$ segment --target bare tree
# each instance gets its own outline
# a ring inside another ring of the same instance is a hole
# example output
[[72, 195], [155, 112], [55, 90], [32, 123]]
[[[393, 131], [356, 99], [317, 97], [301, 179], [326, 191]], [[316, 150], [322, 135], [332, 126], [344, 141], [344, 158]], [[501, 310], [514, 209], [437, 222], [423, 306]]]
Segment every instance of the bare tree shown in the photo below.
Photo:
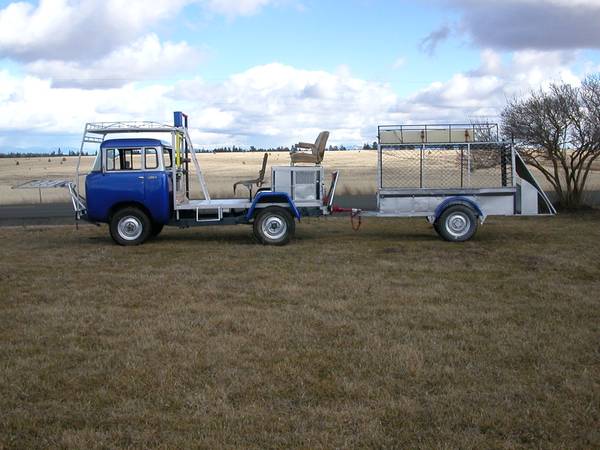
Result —
[[502, 113], [503, 133], [515, 140], [520, 153], [527, 162], [539, 170], [552, 185], [558, 196], [560, 205], [566, 208], [573, 208], [581, 206], [584, 189], [593, 163], [600, 155], [600, 76], [596, 75], [587, 78], [579, 88], [566, 84], [552, 84], [549, 89], [532, 92], [525, 98], [511, 100]]

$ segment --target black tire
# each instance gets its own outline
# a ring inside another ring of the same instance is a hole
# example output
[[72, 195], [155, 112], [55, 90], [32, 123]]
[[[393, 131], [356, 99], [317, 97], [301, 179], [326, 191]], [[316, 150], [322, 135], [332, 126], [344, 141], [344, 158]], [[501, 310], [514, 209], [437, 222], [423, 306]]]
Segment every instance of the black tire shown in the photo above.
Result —
[[256, 216], [253, 225], [253, 229], [254, 235], [258, 242], [264, 245], [274, 245], [279, 246], [287, 244], [293, 236], [295, 232], [295, 222], [289, 210], [281, 207], [271, 206], [260, 211]]
[[147, 240], [151, 234], [152, 230], [152, 223], [147, 214], [138, 208], [134, 207], [126, 207], [117, 211], [111, 218], [109, 227], [111, 236], [116, 243], [120, 245], [127, 246], [137, 245], [141, 244]]
[[151, 235], [153, 238], [159, 235], [163, 229], [164, 225], [162, 224], [157, 223], [153, 222], [152, 224]]
[[464, 205], [455, 205], [447, 207], [435, 222], [434, 227], [437, 233], [444, 239], [451, 242], [463, 242], [472, 238], [476, 231], [478, 226], [477, 215], [473, 209]]

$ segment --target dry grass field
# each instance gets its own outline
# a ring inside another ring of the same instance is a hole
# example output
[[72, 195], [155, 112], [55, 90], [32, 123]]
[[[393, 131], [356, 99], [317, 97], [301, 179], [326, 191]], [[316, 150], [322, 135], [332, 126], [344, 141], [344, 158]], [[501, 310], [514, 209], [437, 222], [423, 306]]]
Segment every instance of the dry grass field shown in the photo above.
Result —
[[[0, 205], [32, 203], [39, 203], [39, 194], [37, 190], [28, 189], [13, 190], [12, 186], [37, 178], [74, 178], [76, 170], [77, 157], [66, 157], [64, 162], [60, 157], [50, 158], [0, 158]], [[255, 178], [261, 166], [263, 153], [236, 153], [198, 154], [199, 160], [212, 197], [217, 198], [229, 198], [234, 196], [232, 186], [236, 181]], [[334, 170], [342, 170], [342, 175], [338, 193], [344, 195], [367, 194], [374, 193], [376, 188], [376, 152], [372, 151], [330, 152], [324, 164], [328, 175]], [[66, 189], [44, 189], [42, 193], [42, 202], [68, 202], [69, 198]], [[289, 165], [290, 161], [288, 153], [280, 152], [271, 152], [269, 159], [269, 168], [273, 165]], [[82, 169], [85, 173], [91, 168], [94, 157], [87, 157], [82, 160]], [[192, 193], [201, 198], [200, 189], [194, 177]], [[238, 188], [237, 196], [247, 196], [247, 191], [243, 188]], [[270, 168], [265, 175], [268, 183], [270, 179]]]
[[352, 232], [346, 218], [303, 220], [293, 244], [279, 249], [254, 245], [248, 227], [222, 227], [167, 231], [141, 247], [123, 248], [112, 244], [105, 227], [1, 228], [0, 295], [0, 448], [362, 448], [600, 448], [600, 213], [594, 212], [544, 219], [490, 219], [473, 241], [460, 245], [444, 243], [423, 220], [365, 220], [360, 233]]
[[[74, 178], [77, 157], [66, 157], [64, 162], [61, 157], [54, 157], [48, 163], [48, 158], [0, 158], [0, 205], [31, 203], [39, 203], [39, 192], [35, 190], [12, 190], [12, 186], [37, 178]], [[233, 198], [232, 186], [236, 181], [255, 178], [262, 163], [262, 153], [198, 154], [212, 198]], [[376, 190], [376, 181], [377, 155], [376, 151], [354, 151], [350, 152], [328, 152], [323, 163], [328, 175], [334, 170], [341, 170], [340, 184], [337, 193], [343, 195], [374, 194]], [[42, 202], [68, 202], [69, 198], [66, 189], [44, 189], [42, 193]], [[273, 165], [289, 165], [289, 154], [282, 152], [271, 152], [269, 160], [269, 168]], [[587, 186], [589, 190], [600, 190], [600, 164], [591, 173]], [[84, 173], [91, 168], [93, 157], [83, 158], [82, 169]], [[196, 180], [192, 177], [193, 185], [192, 194], [201, 199], [199, 187]], [[550, 189], [549, 184], [538, 174], [537, 179], [545, 189]], [[237, 196], [247, 196], [247, 191], [241, 187], [237, 192]], [[270, 178], [270, 171], [267, 170], [267, 184]]]

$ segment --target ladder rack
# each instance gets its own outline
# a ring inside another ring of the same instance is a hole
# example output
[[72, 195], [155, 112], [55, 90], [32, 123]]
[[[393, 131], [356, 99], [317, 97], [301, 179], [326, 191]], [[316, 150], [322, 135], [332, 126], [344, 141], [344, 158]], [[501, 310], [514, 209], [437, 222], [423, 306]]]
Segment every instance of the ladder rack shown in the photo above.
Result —
[[210, 195], [187, 128], [187, 119], [186, 123], [179, 126], [175, 126], [153, 121], [126, 121], [104, 122], [94, 122], [86, 123], [79, 152], [76, 169], [75, 190], [80, 193], [80, 185], [79, 181], [81, 176], [80, 172], [81, 158], [83, 154], [85, 143], [102, 144], [108, 134], [139, 133], [171, 133], [174, 138], [178, 134], [182, 135], [192, 158], [197, 175], [205, 200], [210, 201]]

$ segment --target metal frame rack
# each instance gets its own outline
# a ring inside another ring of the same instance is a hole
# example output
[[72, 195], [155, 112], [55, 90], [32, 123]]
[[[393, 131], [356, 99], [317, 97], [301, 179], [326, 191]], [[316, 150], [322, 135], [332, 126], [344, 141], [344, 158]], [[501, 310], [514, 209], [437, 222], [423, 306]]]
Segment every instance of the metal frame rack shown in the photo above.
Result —
[[497, 124], [485, 123], [478, 123], [476, 124], [403, 125], [382, 125], [378, 127], [378, 136], [380, 143], [385, 144], [395, 143], [402, 144], [446, 144], [476, 142], [499, 142], [499, 128]]
[[[514, 168], [514, 157], [511, 145], [498, 141], [498, 129], [495, 123], [475, 126], [459, 125], [416, 125], [380, 126], [378, 132], [378, 190], [404, 190], [407, 194], [413, 191], [421, 192], [425, 189], [449, 189], [466, 191], [483, 188], [512, 188], [515, 179]], [[475, 177], [475, 172], [485, 170], [485, 177]], [[473, 141], [473, 136], [479, 139]]]

